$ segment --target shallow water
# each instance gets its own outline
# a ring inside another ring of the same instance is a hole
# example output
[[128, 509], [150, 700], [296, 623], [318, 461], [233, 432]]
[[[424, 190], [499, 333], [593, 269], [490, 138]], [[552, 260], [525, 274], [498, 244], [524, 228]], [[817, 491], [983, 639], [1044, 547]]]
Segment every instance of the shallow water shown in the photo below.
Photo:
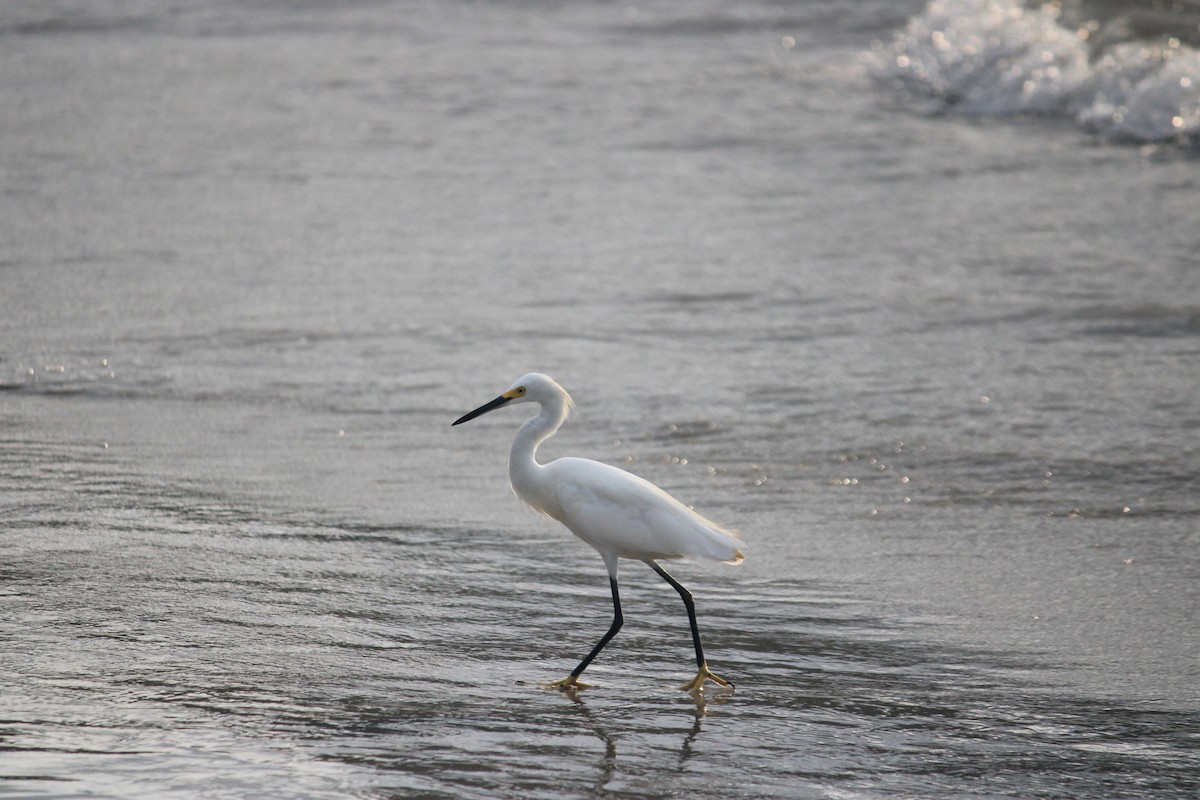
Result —
[[[580, 797], [1190, 797], [1200, 786], [1196, 375], [1200, 342], [1196, 206], [1200, 169], [1186, 139], [1129, 143], [1062, 113], [930, 108], [887, 65], [939, 11], [912, 4], [827, 2], [784, 5], [364, 4], [303, 8], [275, 5], [12, 4], [2, 11], [0, 270], [0, 775], [5, 796]], [[543, 456], [584, 455], [631, 468], [747, 538], [749, 559], [739, 568], [682, 563], [672, 570], [696, 594], [710, 664], [739, 685], [735, 694], [683, 695], [692, 652], [679, 597], [639, 563], [621, 569], [627, 625], [587, 673], [596, 686], [572, 698], [537, 688], [569, 670], [603, 632], [611, 612], [601, 560], [583, 544], [521, 508], [506, 487], [505, 453], [522, 413], [513, 409], [451, 430], [449, 423], [533, 368], [555, 375], [580, 406]], [[1128, 32], [1124, 43], [1159, 42], [1157, 30]], [[968, 3], [960, 27], [987, 26]], [[1047, 21], [1014, 27], [1015, 45]]]

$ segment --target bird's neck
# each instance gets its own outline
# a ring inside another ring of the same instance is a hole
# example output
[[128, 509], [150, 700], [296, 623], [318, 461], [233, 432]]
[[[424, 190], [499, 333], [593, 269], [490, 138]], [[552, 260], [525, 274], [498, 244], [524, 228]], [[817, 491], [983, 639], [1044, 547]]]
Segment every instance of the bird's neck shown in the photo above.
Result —
[[539, 474], [542, 468], [536, 459], [536, 452], [539, 445], [556, 432], [567, 416], [567, 406], [565, 402], [543, 405], [541, 413], [524, 423], [517, 433], [510, 451], [509, 464], [510, 481], [515, 492], [524, 500], [531, 503], [536, 499], [541, 486]]

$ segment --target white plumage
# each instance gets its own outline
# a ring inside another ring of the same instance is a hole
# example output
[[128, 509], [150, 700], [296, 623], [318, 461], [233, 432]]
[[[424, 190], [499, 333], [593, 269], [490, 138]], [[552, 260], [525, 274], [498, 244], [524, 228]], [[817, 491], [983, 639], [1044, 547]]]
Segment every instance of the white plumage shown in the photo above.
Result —
[[618, 557], [632, 559], [673, 559], [696, 556], [737, 564], [743, 560], [742, 545], [733, 535], [684, 505], [655, 485], [622, 469], [586, 459], [560, 458], [543, 466], [545, 479], [555, 486], [560, 514], [548, 513], [603, 554], [610, 551]]

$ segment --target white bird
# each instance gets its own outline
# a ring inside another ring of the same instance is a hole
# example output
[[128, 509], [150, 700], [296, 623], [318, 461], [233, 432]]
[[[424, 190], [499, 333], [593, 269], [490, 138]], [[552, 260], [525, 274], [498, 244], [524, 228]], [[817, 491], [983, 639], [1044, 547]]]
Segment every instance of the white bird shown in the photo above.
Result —
[[568, 690], [583, 686], [578, 678], [623, 625], [617, 578], [619, 558], [638, 559], [651, 567], [681, 595], [688, 614], [698, 670], [696, 677], [681, 688], [690, 691], [700, 690], [708, 679], [732, 690], [733, 684], [709, 671], [703, 653], [692, 595], [658, 564], [657, 560], [699, 556], [738, 565], [744, 558], [742, 543], [735, 533], [717, 526], [647, 481], [624, 470], [592, 460], [569, 457], [540, 464], [535, 457], [538, 446], [557, 431], [574, 405], [566, 391], [549, 376], [532, 372], [520, 378], [500, 396], [459, 418], [451, 425], [457, 425], [504, 406], [530, 402], [541, 404], [540, 413], [521, 425], [511, 448], [509, 460], [510, 483], [518, 498], [538, 512], [560, 522], [601, 554], [609, 574], [614, 610], [613, 624], [595, 647], [566, 678], [548, 686]]

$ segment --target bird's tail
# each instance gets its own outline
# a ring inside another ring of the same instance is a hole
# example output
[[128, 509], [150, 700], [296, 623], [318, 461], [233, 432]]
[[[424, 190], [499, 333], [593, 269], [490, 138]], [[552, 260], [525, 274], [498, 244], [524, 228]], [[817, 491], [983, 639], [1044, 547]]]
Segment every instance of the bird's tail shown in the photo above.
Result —
[[704, 555], [731, 565], [738, 565], [746, 558], [743, 549], [745, 545], [737, 531], [723, 528], [705, 520], [706, 528]]

